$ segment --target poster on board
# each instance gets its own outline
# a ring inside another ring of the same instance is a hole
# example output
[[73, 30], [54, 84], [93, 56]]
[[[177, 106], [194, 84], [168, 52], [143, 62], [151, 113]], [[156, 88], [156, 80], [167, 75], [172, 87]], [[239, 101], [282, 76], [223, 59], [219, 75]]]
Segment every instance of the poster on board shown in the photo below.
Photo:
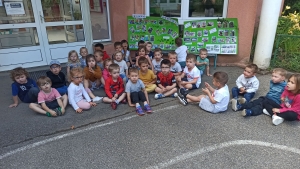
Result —
[[8, 15], [24, 15], [25, 13], [23, 2], [4, 2], [4, 4], [7, 16]]
[[163, 50], [175, 50], [176, 48], [174, 41], [179, 35], [178, 21], [175, 19], [162, 16], [163, 17], [146, 17], [144, 18], [128, 16], [127, 18], [128, 28], [128, 37], [129, 49], [134, 50], [138, 49], [138, 41], [142, 40], [146, 42], [150, 41], [153, 45], [152, 46], [153, 49], [157, 48], [161, 48]]
[[184, 43], [188, 48], [189, 52], [198, 54], [201, 48], [206, 48], [208, 51], [208, 53], [215, 54], [238, 54], [238, 22], [237, 18], [225, 18], [223, 19], [197, 20], [193, 21], [188, 21], [184, 22], [184, 26], [183, 39]]

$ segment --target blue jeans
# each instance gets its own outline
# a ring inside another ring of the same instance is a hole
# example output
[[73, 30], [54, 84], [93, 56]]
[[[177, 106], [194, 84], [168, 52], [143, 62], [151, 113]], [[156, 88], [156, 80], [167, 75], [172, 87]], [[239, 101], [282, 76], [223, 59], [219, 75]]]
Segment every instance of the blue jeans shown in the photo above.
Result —
[[236, 99], [238, 99], [239, 94], [240, 95], [244, 96], [244, 98], [245, 98], [247, 102], [251, 102], [249, 101], [254, 97], [255, 93], [256, 92], [248, 93], [239, 93], [239, 88], [237, 87], [233, 87], [232, 90], [232, 97]]
[[204, 72], [203, 70], [199, 70], [200, 72], [200, 76], [202, 76]]

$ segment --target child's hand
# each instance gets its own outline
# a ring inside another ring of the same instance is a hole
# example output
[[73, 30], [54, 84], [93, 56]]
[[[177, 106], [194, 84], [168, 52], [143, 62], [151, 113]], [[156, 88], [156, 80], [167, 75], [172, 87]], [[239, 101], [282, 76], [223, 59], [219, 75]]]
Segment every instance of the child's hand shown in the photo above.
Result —
[[80, 108], [79, 107], [76, 111], [76, 113], [82, 113], [83, 110]]
[[112, 97], [112, 101], [115, 102], [116, 98], [114, 97]]
[[134, 107], [135, 107], [135, 104], [130, 103], [129, 106]]
[[10, 108], [17, 107], [18, 104], [16, 103], [12, 104], [8, 107]]
[[170, 90], [171, 86], [167, 86], [163, 89], [165, 89], [165, 91], [171, 90], [171, 88]]
[[115, 93], [114, 98], [118, 98], [118, 94], [116, 94]]
[[205, 94], [209, 95], [210, 93], [210, 91], [206, 88], [202, 88], [202, 90]]
[[50, 116], [56, 117], [57, 115], [55, 111], [51, 110], [48, 112], [52, 115]]
[[245, 87], [241, 87], [240, 89], [240, 93], [245, 93]]
[[181, 81], [181, 84], [184, 85], [186, 84], [186, 81]]
[[210, 83], [209, 85], [206, 81], [205, 83], [205, 87], [208, 88], [212, 87], [210, 85]]
[[271, 110], [275, 113], [280, 113], [280, 109], [276, 108], [274, 108]]
[[97, 104], [93, 102], [89, 102], [90, 105], [94, 107], [94, 106], [98, 105]]

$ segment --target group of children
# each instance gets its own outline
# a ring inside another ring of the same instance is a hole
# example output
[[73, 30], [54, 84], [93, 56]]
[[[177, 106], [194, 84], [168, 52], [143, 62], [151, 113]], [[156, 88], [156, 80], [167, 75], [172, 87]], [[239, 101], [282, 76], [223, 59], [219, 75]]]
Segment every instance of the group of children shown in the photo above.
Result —
[[[207, 58], [207, 51], [205, 48], [201, 49], [197, 57], [193, 54], [188, 53], [186, 46], [182, 45], [182, 38], [176, 38], [175, 42], [178, 48], [174, 51], [168, 53], [168, 56], [163, 56], [162, 50], [158, 48], [153, 51], [151, 42], [146, 42], [140, 41], [138, 50], [134, 58], [131, 57], [127, 41], [115, 42], [114, 45], [116, 51], [111, 57], [105, 52], [103, 44], [99, 43], [94, 46], [94, 54], [88, 54], [87, 48], [83, 47], [79, 51], [81, 59], [75, 50], [70, 51], [68, 56], [67, 71], [67, 78], [61, 71], [61, 66], [59, 62], [55, 60], [50, 62], [50, 69], [45, 76], [40, 77], [36, 82], [30, 78], [26, 70], [20, 67], [16, 68], [11, 71], [11, 77], [14, 82], [12, 85], [12, 92], [14, 104], [9, 107], [16, 107], [18, 104], [18, 98], [25, 103], [30, 103], [29, 107], [36, 112], [50, 116], [64, 115], [68, 101], [77, 113], [81, 113], [93, 106], [98, 102], [110, 103], [113, 110], [116, 109], [119, 104], [122, 103], [136, 108], [136, 113], [141, 116], [152, 111], [149, 100], [148, 93], [155, 91], [154, 99], [160, 99], [168, 96], [177, 97], [182, 104], [186, 105], [191, 102], [199, 102], [199, 107], [211, 113], [217, 113], [226, 111], [230, 100], [229, 90], [227, 85], [228, 79], [228, 74], [224, 72], [216, 72], [212, 75], [209, 72], [209, 61]], [[279, 68], [273, 70], [272, 79], [270, 82], [270, 90], [265, 97], [263, 96], [255, 100], [251, 101], [259, 87], [259, 82], [255, 75], [258, 69], [254, 63], [246, 66], [243, 74], [239, 76], [236, 82], [237, 87], [232, 87], [232, 109], [235, 111], [242, 110], [242, 116], [254, 116], [264, 113], [272, 116], [272, 121], [275, 126], [286, 120], [300, 120], [300, 98], [298, 99], [300, 91], [300, 75], [296, 74], [291, 76], [286, 84], [285, 79], [286, 71]], [[190, 95], [189, 91], [200, 87], [201, 81], [201, 77], [205, 71], [207, 76], [214, 76], [212, 81], [213, 87], [205, 81], [205, 86], [202, 90], [204, 94], [199, 96]], [[106, 94], [104, 97], [95, 96], [92, 91], [103, 87]], [[244, 97], [239, 99], [239, 94]], [[69, 87], [65, 82], [69, 81]], [[143, 103], [143, 109], [140, 104]]]

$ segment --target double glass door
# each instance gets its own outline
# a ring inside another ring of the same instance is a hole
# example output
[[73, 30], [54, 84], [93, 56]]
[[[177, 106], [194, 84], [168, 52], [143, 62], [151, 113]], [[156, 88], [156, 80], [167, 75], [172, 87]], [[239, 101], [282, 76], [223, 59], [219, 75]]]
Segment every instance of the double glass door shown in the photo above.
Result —
[[68, 52], [85, 45], [85, 40], [81, 9], [81, 0], [0, 0], [0, 71], [9, 70], [17, 66], [30, 67], [41, 66], [49, 64], [50, 61], [55, 59], [63, 62], [67, 62]]

